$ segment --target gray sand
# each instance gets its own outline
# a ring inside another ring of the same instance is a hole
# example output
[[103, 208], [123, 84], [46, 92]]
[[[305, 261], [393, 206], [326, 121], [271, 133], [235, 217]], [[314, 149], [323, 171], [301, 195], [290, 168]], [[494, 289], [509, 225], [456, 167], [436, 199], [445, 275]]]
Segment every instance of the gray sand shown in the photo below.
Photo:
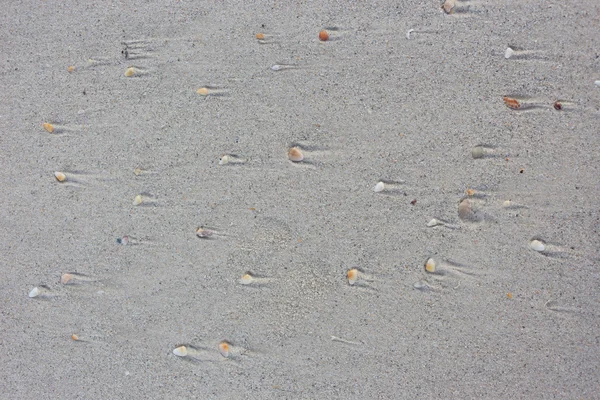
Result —
[[[438, 0], [419, 2], [317, 2], [287, 7], [284, 2], [137, 2], [123, 8], [79, 2], [4, 2], [0, 22], [0, 84], [1, 167], [0, 386], [3, 398], [72, 399], [253, 398], [257, 399], [476, 398], [595, 398], [600, 390], [599, 153], [600, 56], [600, 4], [596, 1], [480, 1], [446, 16]], [[458, 218], [458, 205], [468, 188], [477, 190], [470, 200], [478, 218]], [[525, 97], [541, 107], [514, 111], [503, 105], [503, 96]], [[306, 149], [306, 162], [291, 164], [285, 152], [295, 143]], [[260, 286], [242, 286], [238, 279], [248, 271], [267, 280]], [[61, 285], [60, 276], [67, 271], [86, 275], [80, 285]], [[216, 345], [225, 339], [243, 354], [222, 358]], [[220, 233], [211, 239], [198, 239], [194, 230], [204, 224]], [[422, 267], [429, 256], [439, 260], [438, 274], [427, 274]], [[221, 154], [237, 154], [245, 163], [218, 165]], [[50, 289], [45, 298], [28, 298], [29, 290], [44, 284]], [[345, 272], [360, 267], [363, 279], [350, 287]], [[532, 238], [545, 240], [548, 250], [540, 254], [527, 246]], [[199, 96], [196, 90], [207, 85], [221, 90], [221, 95]], [[372, 192], [380, 180], [397, 182], [390, 191]], [[426, 227], [434, 216], [459, 228]], [[172, 353], [181, 344], [198, 356], [181, 358]], [[471, 148], [488, 145], [487, 157], [473, 159]], [[335, 27], [328, 43], [317, 40], [320, 29]], [[523, 51], [518, 57], [504, 59], [506, 46]], [[149, 202], [133, 207], [133, 199], [143, 192]], [[54, 171], [67, 173], [67, 183], [56, 182]], [[293, 64], [299, 68], [272, 71], [273, 65]], [[132, 65], [141, 73], [128, 78], [123, 74]], [[263, 45], [254, 36], [260, 32], [270, 35]], [[52, 135], [41, 127], [45, 121], [55, 125]], [[551, 108], [555, 100], [563, 100], [563, 111]], [[124, 235], [132, 237], [126, 246], [115, 241]], [[506, 199], [524, 207], [503, 208]], [[419, 280], [429, 291], [413, 287]]]

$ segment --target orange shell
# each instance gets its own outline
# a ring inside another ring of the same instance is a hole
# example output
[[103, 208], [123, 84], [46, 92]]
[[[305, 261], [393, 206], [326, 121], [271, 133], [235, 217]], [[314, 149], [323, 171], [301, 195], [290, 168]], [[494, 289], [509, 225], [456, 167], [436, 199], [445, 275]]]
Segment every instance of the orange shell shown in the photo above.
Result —
[[329, 35], [327, 31], [325, 30], [323, 30], [319, 32], [319, 39], [322, 41], [327, 41], [329, 39]]
[[256, 36], [256, 39], [260, 40], [264, 40], [265, 39], [265, 35], [262, 33], [258, 33], [254, 36]]
[[512, 109], [518, 109], [522, 106], [521, 105], [518, 100], [507, 96], [506, 95], [503, 99], [506, 106]]
[[291, 147], [288, 152], [288, 159], [294, 162], [300, 162], [304, 160], [304, 157], [301, 151], [298, 147]]
[[50, 123], [43, 123], [43, 127], [47, 132], [52, 133], [54, 132], [54, 126]]

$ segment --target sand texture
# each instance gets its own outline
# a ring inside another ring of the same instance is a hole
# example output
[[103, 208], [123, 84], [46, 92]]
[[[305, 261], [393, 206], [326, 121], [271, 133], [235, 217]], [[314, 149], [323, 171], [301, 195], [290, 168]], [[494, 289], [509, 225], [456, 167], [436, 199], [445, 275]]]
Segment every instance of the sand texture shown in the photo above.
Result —
[[0, 146], [2, 168], [0, 198], [0, 397], [6, 399], [393, 399], [398, 398], [593, 399], [600, 393], [600, 82], [600, 4], [597, 0], [553, 1], [449, 1], [446, 14], [441, 1], [265, 2], [177, 1], [73, 2], [5, 0], [0, 18]]

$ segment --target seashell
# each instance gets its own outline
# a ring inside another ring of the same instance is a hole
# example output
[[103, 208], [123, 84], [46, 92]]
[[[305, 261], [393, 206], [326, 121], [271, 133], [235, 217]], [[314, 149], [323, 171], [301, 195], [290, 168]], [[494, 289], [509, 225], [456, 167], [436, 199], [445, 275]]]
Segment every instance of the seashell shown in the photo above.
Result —
[[276, 71], [280, 71], [283, 67], [280, 65], [275, 64], [275, 65], [270, 66], [271, 70]]
[[521, 108], [521, 104], [520, 103], [517, 99], [506, 96], [503, 99], [506, 106], [512, 109], [517, 109]]
[[28, 295], [30, 298], [34, 298], [40, 295], [41, 292], [39, 288], [37, 286], [30, 291]]
[[600, 87], [600, 80], [596, 80], [594, 83], [596, 87]]
[[288, 157], [290, 161], [295, 162], [300, 162], [304, 160], [304, 156], [300, 149], [297, 147], [293, 147], [289, 149], [288, 153]]
[[219, 343], [218, 348], [220, 353], [223, 357], [228, 358], [231, 354], [231, 345], [230, 343], [226, 341], [223, 341]]
[[437, 219], [436, 218], [432, 218], [427, 224], [427, 227], [433, 227], [441, 225], [443, 225], [443, 223]]
[[229, 155], [224, 155], [220, 157], [219, 161], [219, 165], [225, 165], [229, 163], [231, 158]]
[[406, 39], [409, 40], [411, 39], [411, 33], [415, 32], [414, 31], [414, 29], [409, 29], [406, 34]]
[[450, 14], [454, 12], [455, 4], [456, 6], [456, 1], [454, 0], [445, 0], [445, 1], [442, 6], [443, 10], [448, 14]]
[[47, 132], [52, 133], [54, 132], [54, 126], [50, 123], [43, 123], [43, 127]]
[[136, 195], [134, 199], [133, 204], [135, 206], [137, 206], [143, 203], [143, 199], [141, 195]]
[[255, 36], [257, 40], [265, 40], [265, 35], [262, 33], [257, 33]]
[[477, 192], [473, 189], [468, 189], [467, 188], [466, 193], [469, 197], [471, 197]]
[[137, 169], [134, 169], [134, 174], [137, 176], [141, 175], [143, 171], [143, 170], [139, 168], [135, 168]]
[[174, 354], [179, 357], [186, 357], [188, 354], [187, 348], [185, 346], [182, 346], [178, 347], [173, 350], [173, 354]]
[[249, 285], [253, 283], [254, 281], [254, 279], [252, 275], [248, 273], [244, 274], [240, 280], [240, 284], [245, 285]]
[[426, 291], [431, 289], [431, 286], [427, 283], [424, 281], [418, 281], [413, 284], [413, 287], [418, 290], [425, 291]]
[[329, 33], [325, 30], [323, 30], [319, 32], [319, 38], [321, 41], [325, 41], [329, 40]]
[[505, 59], [509, 59], [510, 58], [514, 55], [515, 51], [512, 48], [508, 47], [507, 48], [504, 55]]
[[472, 158], [476, 159], [483, 158], [485, 155], [485, 149], [481, 146], [477, 146], [473, 148], [471, 153], [472, 157]]
[[533, 250], [539, 252], [543, 252], [546, 250], [546, 246], [544, 242], [539, 240], [533, 240], [529, 243], [529, 247]]
[[463, 199], [459, 205], [458, 210], [458, 214], [460, 219], [465, 220], [475, 220], [476, 218], [475, 214], [473, 211], [471, 201], [468, 199]]
[[353, 285], [357, 282], [359, 274], [359, 271], [355, 268], [353, 269], [348, 270], [347, 275], [347, 277], [349, 285]]
[[60, 172], [55, 172], [54, 175], [57, 181], [61, 182], [65, 182], [67, 180], [67, 176], [64, 173]]
[[433, 258], [429, 258], [425, 264], [424, 269], [425, 267], [425, 271], [431, 273], [435, 273], [436, 269], [436, 263], [434, 259]]
[[196, 235], [200, 238], [209, 238], [213, 236], [214, 234], [215, 233], [211, 230], [200, 227], [198, 227], [196, 231]]
[[374, 186], [373, 191], [377, 193], [380, 192], [382, 192], [385, 188], [385, 183], [380, 181]]
[[202, 96], [208, 96], [209, 92], [208, 88], [204, 87], [197, 89], [197, 94], [201, 95]]
[[67, 69], [68, 72], [71, 73], [75, 71], [75, 67], [73, 66], [69, 66]]
[[134, 76], [136, 72], [134, 68], [133, 67], [129, 67], [125, 72], [124, 74], [126, 77], [130, 77]]
[[72, 333], [71, 338], [73, 341], [78, 341], [79, 339], [78, 335], [74, 334], [73, 335]]
[[66, 285], [70, 283], [73, 279], [73, 275], [69, 273], [63, 273], [61, 277], [61, 283], [64, 285]]
[[563, 109], [563, 106], [561, 102], [559, 101], [555, 101], [553, 105], [554, 109], [558, 111]]

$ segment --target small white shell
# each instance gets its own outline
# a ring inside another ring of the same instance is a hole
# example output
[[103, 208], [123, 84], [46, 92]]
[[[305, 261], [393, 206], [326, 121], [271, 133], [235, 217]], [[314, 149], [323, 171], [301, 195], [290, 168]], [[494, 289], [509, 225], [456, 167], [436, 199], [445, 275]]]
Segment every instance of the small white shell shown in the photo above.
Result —
[[228, 155], [224, 155], [220, 158], [219, 163], [219, 165], [225, 165], [229, 163], [230, 161], [230, 156]]
[[271, 66], [271, 70], [276, 71], [278, 71], [282, 69], [283, 68], [279, 65], [275, 64], [276, 65]]
[[441, 225], [443, 225], [444, 224], [440, 221], [434, 218], [427, 223], [427, 227], [433, 227]]
[[483, 158], [485, 155], [485, 149], [481, 146], [477, 146], [473, 148], [471, 153], [472, 157], [472, 158], [476, 159]]
[[545, 243], [539, 240], [533, 240], [529, 243], [529, 247], [533, 250], [538, 252], [542, 252], [546, 250], [546, 246]]
[[414, 29], [409, 29], [406, 34], [406, 37], [409, 41], [411, 38], [411, 33], [414, 32]]
[[385, 187], [385, 184], [383, 182], [379, 182], [374, 186], [373, 191], [377, 193], [383, 191]]
[[594, 83], [596, 87], [600, 87], [600, 80], [596, 80]]
[[136, 206], [140, 205], [143, 201], [143, 199], [141, 195], [136, 195], [138, 196], [135, 196], [133, 203], [134, 206]]
[[40, 295], [40, 291], [38, 287], [35, 287], [30, 291], [28, 296], [31, 298], [34, 298]]
[[508, 47], [505, 51], [505, 52], [504, 56], [506, 60], [507, 59], [511, 58], [514, 54], [515, 52], [512, 48]]
[[424, 281], [418, 281], [413, 284], [413, 287], [418, 290], [425, 291], [430, 289], [431, 287]]
[[173, 354], [174, 354], [179, 357], [186, 357], [188, 354], [187, 348], [185, 346], [182, 346], [178, 347], [173, 350]]
[[253, 283], [254, 282], [254, 278], [249, 274], [245, 274], [240, 280], [240, 284], [245, 285], [249, 285]]

